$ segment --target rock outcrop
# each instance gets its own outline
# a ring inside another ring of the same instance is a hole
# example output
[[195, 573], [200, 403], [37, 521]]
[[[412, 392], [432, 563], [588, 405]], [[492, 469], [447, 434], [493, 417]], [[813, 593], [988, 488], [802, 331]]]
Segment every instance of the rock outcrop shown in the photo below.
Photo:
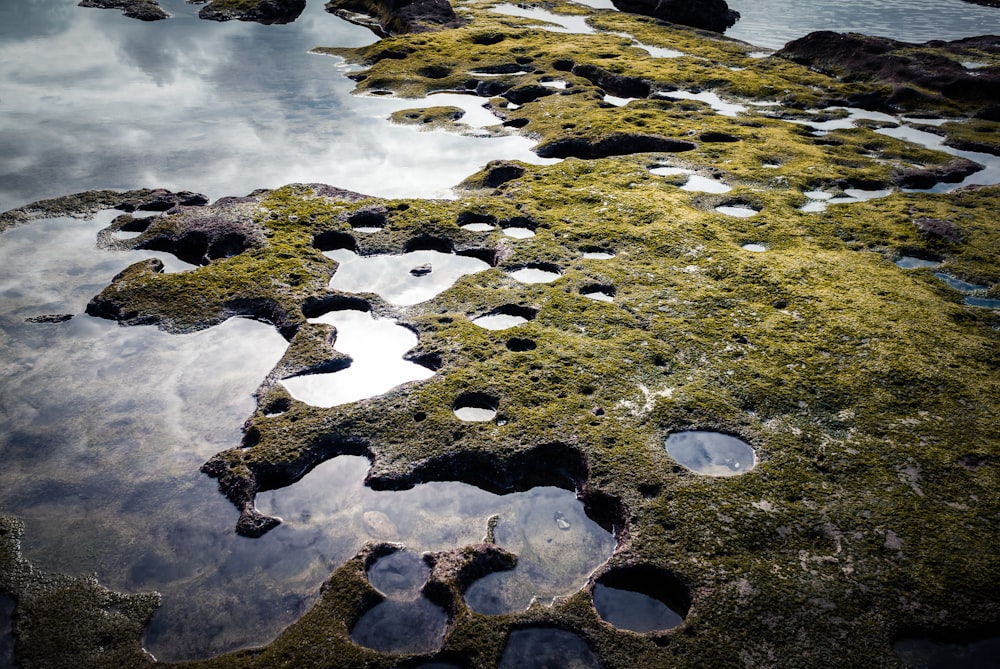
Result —
[[448, 0], [329, 0], [326, 5], [326, 10], [348, 20], [369, 28], [381, 36], [415, 32], [423, 32], [462, 25], [466, 22], [457, 16]]
[[169, 14], [159, 6], [156, 0], [81, 0], [78, 6], [85, 7], [112, 9], [120, 9], [125, 16], [145, 21], [154, 21], [169, 18]]
[[818, 31], [787, 44], [778, 55], [837, 77], [843, 82], [874, 81], [889, 85], [892, 89], [889, 95], [875, 94], [856, 102], [861, 106], [888, 110], [951, 102], [960, 104], [970, 116], [994, 106], [1000, 97], [1000, 67], [984, 67], [971, 70], [964, 66], [963, 61], [975, 61], [978, 53], [1000, 54], [1000, 36], [987, 35], [948, 42], [934, 41], [923, 44], [912, 44], [881, 37]]
[[649, 16], [669, 22], [721, 33], [734, 25], [739, 18], [739, 12], [730, 9], [724, 0], [613, 0], [614, 6], [621, 11]]
[[248, 2], [244, 0], [213, 0], [199, 11], [199, 18], [220, 21], [234, 20], [252, 21], [267, 24], [282, 24], [289, 23], [297, 19], [304, 9], [306, 4], [305, 0], [260, 0]]

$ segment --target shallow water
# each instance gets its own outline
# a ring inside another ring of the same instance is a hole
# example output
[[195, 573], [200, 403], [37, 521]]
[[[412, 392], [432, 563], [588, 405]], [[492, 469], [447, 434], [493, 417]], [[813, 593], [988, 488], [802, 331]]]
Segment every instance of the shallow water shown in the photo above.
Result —
[[747, 106], [737, 103], [727, 102], [721, 98], [715, 93], [710, 91], [706, 91], [695, 93], [684, 91], [671, 91], [658, 93], [659, 96], [677, 100], [691, 100], [700, 101], [706, 103], [717, 113], [723, 116], [734, 117], [747, 110]]
[[558, 14], [536, 7], [524, 7], [519, 5], [504, 3], [494, 7], [490, 10], [500, 14], [536, 20], [540, 28], [553, 32], [584, 34], [592, 34], [596, 32], [586, 21], [586, 17], [582, 16]]
[[509, 637], [499, 664], [499, 669], [600, 669], [602, 665], [598, 657], [578, 635], [566, 631], [549, 628], [526, 628], [512, 631]]
[[[340, 249], [323, 253], [328, 257], [337, 261], [339, 266], [329, 284], [330, 289], [356, 293], [369, 292], [377, 294], [390, 303], [400, 305], [411, 305], [429, 300], [452, 286], [460, 277], [489, 269], [490, 264], [476, 258], [432, 251], [416, 251], [399, 255], [360, 256], [346, 249]], [[430, 273], [419, 276], [411, 275], [410, 270], [428, 264], [432, 267]]]
[[896, 260], [895, 263], [898, 267], [905, 269], [926, 268], [935, 268], [941, 265], [940, 261], [927, 260], [919, 258], [907, 256], [903, 256]]
[[763, 253], [768, 251], [768, 247], [765, 245], [757, 243], [750, 243], [744, 244], [741, 248], [747, 251], [755, 253]]
[[357, 644], [380, 651], [391, 653], [416, 653], [437, 650], [442, 645], [448, 619], [447, 612], [421, 595], [413, 599], [407, 600], [387, 599], [366, 612], [351, 631], [351, 639]]
[[796, 2], [785, 0], [727, 0], [729, 7], [741, 12], [741, 18], [734, 27], [726, 31], [727, 36], [776, 50], [789, 41], [818, 30], [830, 30], [840, 32], [858, 32], [888, 37], [904, 41], [922, 42], [934, 39], [952, 39], [1000, 32], [1000, 10], [979, 6], [959, 0], [938, 0], [931, 6], [922, 0], [886, 0], [876, 3], [865, 0], [847, 0], [840, 2], [828, 2], [821, 0], [804, 0]]
[[725, 215], [740, 218], [747, 218], [752, 217], [760, 213], [759, 211], [745, 206], [731, 205], [716, 206], [714, 210]]
[[489, 421], [496, 417], [497, 411], [494, 409], [479, 407], [466, 406], [454, 409], [454, 413], [460, 420], [468, 422], [484, 422]]
[[526, 267], [507, 273], [513, 278], [522, 283], [530, 284], [539, 283], [548, 283], [557, 280], [562, 276], [560, 273], [538, 268], [530, 267]]
[[492, 159], [507, 158], [540, 163], [530, 149], [535, 142], [522, 137], [475, 138], [449, 133], [424, 133], [385, 122], [392, 111], [429, 105], [423, 101], [350, 95], [354, 83], [343, 75], [351, 68], [338, 59], [308, 53], [315, 46], [358, 46], [376, 41], [372, 32], [324, 12], [322, 2], [309, 2], [301, 17], [291, 24], [267, 26], [243, 21], [216, 22], [197, 19], [198, 7], [179, 0], [162, 2], [175, 18], [149, 23], [126, 18], [116, 10], [78, 8], [76, 0], [40, 0], [0, 3], [0, 83], [4, 112], [0, 117], [0, 212], [39, 199], [95, 188], [165, 187], [206, 193], [211, 199], [294, 182], [320, 182], [383, 197], [448, 196], [451, 187]]
[[[170, 335], [149, 326], [126, 328], [81, 314], [89, 298], [120, 269], [152, 252], [110, 253], [96, 249], [96, 232], [106, 223], [60, 219], [40, 222], [0, 233], [0, 461], [0, 509], [25, 520], [24, 553], [38, 569], [77, 575], [96, 574], [102, 585], [131, 592], [160, 591], [164, 597], [146, 636], [145, 647], [162, 658], [180, 658], [215, 653], [271, 638], [302, 613], [302, 600], [281, 570], [267, 569], [287, 549], [278, 542], [254, 543], [231, 533], [237, 512], [198, 467], [214, 453], [239, 443], [242, 423], [254, 407], [252, 393], [288, 346], [270, 325], [234, 318], [211, 329], [187, 335]], [[25, 323], [23, 318], [46, 313], [76, 313], [70, 321], [54, 324]]]
[[474, 319], [471, 322], [482, 328], [495, 331], [505, 330], [522, 324], [528, 322], [528, 319], [517, 315], [501, 313], [488, 314]]
[[616, 627], [642, 633], [671, 629], [683, 622], [683, 618], [662, 602], [652, 597], [636, 591], [612, 588], [597, 582], [593, 590], [594, 605], [602, 619]]
[[330, 407], [379, 396], [404, 383], [431, 378], [435, 373], [428, 368], [403, 359], [403, 355], [417, 345], [418, 339], [414, 332], [390, 319], [375, 319], [370, 312], [344, 310], [330, 312], [309, 322], [333, 325], [337, 331], [334, 349], [353, 358], [350, 367], [331, 373], [301, 375], [284, 379], [280, 382], [295, 399], [316, 407]]
[[[484, 597], [497, 596], [512, 610], [525, 608], [533, 597], [546, 598], [570, 594], [583, 587], [589, 574], [611, 556], [615, 546], [614, 537], [585, 515], [582, 502], [570, 491], [545, 486], [506, 495], [496, 495], [461, 482], [429, 482], [404, 491], [374, 491], [363, 484], [369, 461], [359, 456], [339, 456], [320, 465], [294, 486], [258, 495], [257, 507], [265, 513], [282, 517], [285, 522], [264, 536], [276, 534], [286, 543], [298, 547], [301, 561], [333, 568], [356, 552], [367, 539], [401, 542], [414, 554], [426, 551], [446, 550], [482, 541], [490, 516], [500, 515], [495, 534], [497, 545], [518, 555], [518, 567], [497, 582], [482, 579], [472, 586]], [[365, 522], [365, 514], [374, 512], [385, 516], [377, 528]], [[318, 567], [314, 575], [316, 588], [328, 574]], [[571, 525], [563, 531], [555, 519], [557, 514]]]
[[706, 431], [687, 431], [670, 434], [664, 444], [669, 455], [680, 464], [697, 473], [710, 476], [727, 477], [739, 475], [751, 470], [756, 464], [756, 454], [748, 444], [735, 437], [721, 433]]

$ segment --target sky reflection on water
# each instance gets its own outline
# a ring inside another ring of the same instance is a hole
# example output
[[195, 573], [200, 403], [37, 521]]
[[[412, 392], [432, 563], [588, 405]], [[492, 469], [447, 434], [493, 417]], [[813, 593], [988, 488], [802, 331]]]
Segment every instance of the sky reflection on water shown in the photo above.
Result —
[[77, 8], [74, 0], [46, 0], [32, 3], [5, 3], [0, 10], [0, 207], [0, 212], [39, 199], [95, 188], [161, 187], [205, 192], [211, 199], [294, 182], [320, 182], [383, 197], [440, 196], [492, 158], [510, 158], [540, 162], [530, 149], [534, 142], [522, 137], [475, 138], [439, 132], [423, 133], [385, 121], [392, 111], [423, 105], [421, 101], [350, 95], [355, 83], [343, 76], [349, 67], [338, 59], [307, 53], [314, 46], [358, 46], [375, 41], [373, 33], [324, 12], [322, 3], [312, 2], [293, 24], [268, 26], [238, 21], [221, 23], [196, 18], [197, 7], [177, 0], [163, 2], [174, 18], [150, 23], [125, 18], [116, 11]]

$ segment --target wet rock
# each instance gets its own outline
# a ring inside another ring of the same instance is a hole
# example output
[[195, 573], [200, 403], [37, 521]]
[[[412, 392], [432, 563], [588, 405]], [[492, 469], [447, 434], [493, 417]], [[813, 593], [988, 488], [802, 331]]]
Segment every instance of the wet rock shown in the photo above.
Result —
[[645, 135], [634, 133], [617, 134], [594, 140], [583, 138], [570, 138], [560, 139], [534, 148], [536, 155], [545, 158], [564, 158], [573, 157], [587, 159], [603, 158], [610, 156], [652, 152], [681, 152], [696, 149], [697, 145], [688, 141], [669, 138], [657, 135]]
[[852, 104], [887, 111], [935, 106], [945, 102], [959, 103], [960, 110], [971, 117], [1000, 98], [1000, 68], [992, 67], [969, 72], [961, 63], [962, 58], [974, 58], [977, 52], [1000, 53], [1000, 47], [995, 36], [974, 37], [950, 42], [934, 41], [923, 44], [912, 44], [881, 37], [818, 31], [789, 43], [776, 54], [837, 77], [843, 82], [874, 81], [892, 84], [893, 92], [887, 96], [882, 93], [869, 93], [852, 99]]
[[621, 11], [649, 16], [665, 21], [721, 33], [734, 25], [740, 16], [739, 12], [730, 9], [724, 0], [613, 0], [614, 6]]
[[651, 87], [649, 82], [638, 77], [631, 77], [611, 72], [591, 64], [583, 64], [572, 67], [572, 73], [586, 79], [605, 90], [609, 94], [620, 97], [631, 98], [645, 98], [650, 95]]
[[[423, 32], [462, 25], [467, 22], [457, 16], [448, 0], [329, 0], [326, 5], [326, 10], [371, 29], [381, 36], [415, 32]], [[370, 22], [356, 20], [356, 14], [372, 18]]]
[[156, 0], [81, 0], [78, 6], [83, 7], [114, 9], [120, 9], [126, 17], [147, 21], [153, 21], [169, 18], [169, 14], [159, 6]]
[[911, 168], [898, 170], [891, 175], [894, 183], [902, 188], [913, 189], [929, 189], [939, 183], [959, 183], [972, 174], [982, 169], [981, 165], [966, 159], [956, 158], [944, 164], [930, 168]]
[[304, 9], [306, 4], [305, 0], [260, 0], [254, 4], [248, 4], [244, 1], [238, 0], [213, 0], [199, 11], [199, 17], [203, 19], [222, 21], [234, 20], [251, 21], [267, 24], [285, 24], [296, 20]]
[[26, 318], [24, 322], [31, 323], [61, 323], [69, 320], [73, 318], [74, 314], [46, 314]]

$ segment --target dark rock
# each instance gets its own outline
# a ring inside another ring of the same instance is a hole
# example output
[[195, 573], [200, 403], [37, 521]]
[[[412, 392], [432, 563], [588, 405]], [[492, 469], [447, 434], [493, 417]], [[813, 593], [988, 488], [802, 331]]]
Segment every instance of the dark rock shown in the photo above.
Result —
[[715, 143], [732, 143], [741, 141], [741, 137], [727, 133], [710, 131], [700, 134], [699, 139], [704, 142]]
[[651, 94], [651, 87], [649, 82], [639, 78], [626, 76], [611, 72], [590, 64], [585, 64], [572, 67], [572, 73], [588, 80], [600, 87], [609, 94], [620, 97], [637, 98], [646, 98]]
[[245, 2], [239, 2], [232, 0], [213, 0], [199, 11], [199, 17], [203, 19], [222, 21], [234, 20], [252, 21], [264, 24], [285, 24], [296, 20], [304, 9], [306, 4], [306, 0], [260, 0], [255, 4], [248, 7]]
[[539, 98], [551, 95], [556, 92], [554, 89], [537, 84], [531, 84], [516, 87], [508, 90], [501, 95], [510, 102], [520, 105], [536, 100]]
[[582, 138], [569, 138], [561, 139], [536, 147], [534, 150], [537, 155], [544, 158], [562, 158], [573, 157], [587, 159], [594, 159], [617, 155], [653, 152], [681, 152], [695, 149], [697, 145], [688, 141], [668, 138], [657, 135], [646, 135], [630, 133], [610, 135], [597, 140]]
[[[464, 25], [467, 21], [457, 16], [448, 0], [329, 0], [325, 6], [327, 11], [365, 26], [382, 36], [414, 32], [421, 32]], [[372, 21], [357, 21], [354, 15], [358, 14], [371, 17]]]
[[24, 319], [26, 323], [61, 323], [69, 320], [73, 318], [74, 314], [46, 314], [44, 315], [35, 316]]
[[428, 275], [432, 272], [432, 265], [429, 263], [424, 263], [409, 270], [409, 274], [415, 277], [420, 277]]
[[966, 159], [956, 158], [943, 165], [930, 168], [912, 168], [897, 170], [892, 175], [893, 182], [902, 188], [913, 189], [928, 189], [939, 183], [958, 183], [972, 174], [984, 168], [980, 165]]
[[669, 22], [721, 33], [734, 25], [740, 16], [739, 12], [730, 9], [724, 0], [612, 0], [615, 7], [621, 11], [649, 16]]
[[495, 188], [506, 182], [516, 179], [522, 176], [525, 171], [523, 167], [518, 166], [497, 161], [498, 162], [492, 162], [488, 165], [484, 185], [490, 188]]
[[159, 6], [156, 0], [81, 0], [77, 6], [86, 7], [112, 9], [120, 9], [126, 17], [147, 21], [153, 21], [169, 18], [169, 14]]
[[959, 227], [949, 220], [930, 218], [918, 218], [913, 221], [918, 230], [927, 235], [933, 237], [937, 237], [953, 243], [959, 243], [963, 240]]
[[970, 3], [988, 7], [1000, 8], [1000, 0], [963, 0]]
[[246, 202], [236, 202], [229, 200], [217, 202], [210, 207], [178, 207], [152, 225], [144, 238], [138, 239], [137, 248], [170, 252], [184, 262], [196, 265], [203, 265], [213, 260], [234, 256], [264, 243], [264, 233], [259, 224], [254, 221], [253, 213], [256, 209], [256, 201], [252, 199]]
[[971, 72], [961, 65], [962, 58], [974, 58], [977, 51], [1000, 55], [1000, 37], [990, 35], [968, 38], [951, 42], [935, 41], [922, 44], [912, 44], [881, 37], [820, 31], [788, 43], [777, 55], [835, 76], [845, 82], [860, 82], [869, 81], [889, 84], [894, 88], [889, 95], [868, 93], [852, 99], [852, 104], [885, 111], [939, 106], [943, 102], [957, 103], [970, 116], [995, 106], [1000, 96], [1000, 68], [984, 68]]

